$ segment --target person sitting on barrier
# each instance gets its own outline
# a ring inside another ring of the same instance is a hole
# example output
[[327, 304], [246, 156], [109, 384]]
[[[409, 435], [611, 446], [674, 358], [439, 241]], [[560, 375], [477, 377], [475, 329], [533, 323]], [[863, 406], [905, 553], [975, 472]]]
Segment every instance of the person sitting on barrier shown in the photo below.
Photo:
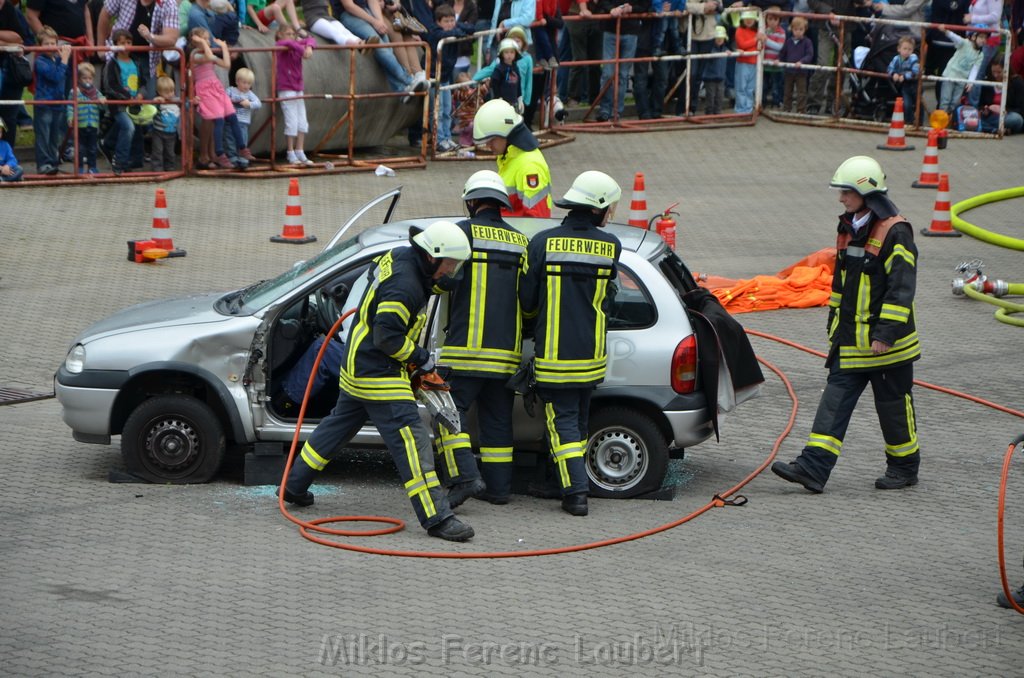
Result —
[[[328, 0], [301, 0], [304, 18], [308, 27], [309, 31], [335, 44], [348, 46], [363, 44], [362, 40], [346, 28], [341, 22], [330, 15]], [[296, 31], [297, 35], [301, 31]]]
[[286, 25], [279, 28], [276, 34], [276, 46], [285, 48], [285, 52], [278, 53], [276, 78], [277, 94], [284, 118], [284, 132], [287, 144], [287, 161], [293, 165], [312, 166], [314, 163], [306, 157], [303, 146], [305, 135], [309, 130], [304, 97], [303, 61], [312, 57], [315, 41], [310, 37], [296, 40], [296, 32], [290, 26]]
[[1024, 79], [1015, 73], [1011, 73], [1005, 93], [1001, 85], [1004, 74], [1003, 60], [999, 54], [990, 62], [987, 80], [995, 84], [982, 86], [979, 100], [980, 130], [989, 133], [998, 132], [1000, 105], [1005, 96], [1006, 111], [1004, 121], [1004, 130], [1006, 134], [1019, 134], [1024, 126]]
[[0, 182], [18, 182], [22, 180], [23, 172], [13, 151], [11, 144], [6, 141], [5, 137], [7, 133], [6, 123], [0, 117]]
[[[246, 169], [250, 161], [255, 159], [245, 144], [234, 108], [215, 70], [215, 64], [229, 70], [231, 64], [230, 53], [227, 43], [220, 39], [212, 38], [221, 50], [220, 57], [214, 55], [210, 45], [210, 32], [202, 28], [194, 28], [188, 33], [191, 46], [190, 65], [194, 80], [194, 89], [199, 115], [206, 120], [212, 120], [214, 124], [213, 140], [215, 157], [213, 163], [220, 169]], [[224, 148], [224, 128], [226, 122], [238, 148], [238, 157], [233, 161], [226, 156]]]
[[[389, 43], [394, 40], [389, 33], [391, 22], [385, 19], [381, 0], [332, 0], [332, 10], [344, 26], [355, 35], [372, 44], [382, 42]], [[372, 53], [374, 58], [384, 71], [392, 91], [423, 91], [427, 86], [427, 79], [425, 71], [419, 67], [419, 55], [413, 50], [414, 62], [410, 63], [407, 48], [382, 48], [373, 48]], [[406, 39], [399, 35], [395, 40], [400, 42]], [[413, 67], [411, 74], [408, 68]]]
[[287, 24], [293, 27], [299, 33], [302, 29], [302, 24], [297, 15], [294, 0], [249, 0], [245, 3], [246, 9], [245, 25], [255, 29], [264, 34], [269, 32], [271, 24], [276, 23], [280, 26]]
[[[942, 78], [976, 79], [980, 71], [983, 55], [982, 50], [987, 40], [987, 34], [979, 32], [968, 32], [966, 38], [950, 30], [946, 30], [947, 37], [956, 45], [956, 49], [942, 73]], [[973, 84], [966, 84], [959, 82], [943, 81], [939, 102], [939, 108], [951, 114], [959, 103], [965, 91], [969, 93], [973, 88]]]

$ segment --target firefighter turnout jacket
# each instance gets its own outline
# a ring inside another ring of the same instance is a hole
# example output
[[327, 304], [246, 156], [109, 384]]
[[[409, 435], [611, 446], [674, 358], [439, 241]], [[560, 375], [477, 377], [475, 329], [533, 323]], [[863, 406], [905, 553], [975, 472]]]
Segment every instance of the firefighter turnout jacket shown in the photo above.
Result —
[[[860, 371], [894, 367], [916, 360], [921, 356], [913, 308], [916, 283], [917, 252], [910, 224], [900, 215], [874, 220], [854, 233], [850, 215], [842, 215], [838, 227], [836, 263], [829, 303], [828, 331], [830, 340], [830, 351], [827, 366], [838, 360], [839, 369], [845, 371]], [[871, 344], [874, 339], [892, 347], [889, 351], [876, 355], [872, 353]]]
[[472, 255], [460, 272], [460, 278], [449, 294], [449, 323], [440, 361], [458, 373], [478, 377], [508, 377], [518, 369], [521, 355], [522, 321], [518, 293], [528, 239], [503, 220], [497, 208], [486, 208], [469, 219], [458, 222], [471, 243]]
[[340, 372], [340, 387], [346, 393], [358, 399], [369, 401], [415, 400], [405, 363], [423, 364], [429, 359], [429, 352], [411, 339], [422, 329], [424, 317], [421, 313], [433, 285], [427, 263], [421, 253], [410, 246], [397, 248], [378, 257], [368, 273], [370, 280], [359, 306], [356, 319], [349, 332]]
[[502, 215], [507, 216], [521, 216], [550, 217], [552, 206], [550, 172], [546, 161], [532, 132], [524, 125], [519, 125], [509, 135], [505, 153], [497, 158], [497, 171], [505, 183], [511, 205], [510, 209], [502, 208]]
[[572, 210], [559, 226], [536, 235], [529, 244], [526, 267], [520, 291], [520, 299], [526, 318], [537, 317], [535, 333], [535, 369], [538, 385], [567, 388], [591, 387], [603, 381], [606, 367], [606, 318], [614, 293], [613, 282], [622, 245], [615, 236], [592, 225], [593, 214], [588, 210]]

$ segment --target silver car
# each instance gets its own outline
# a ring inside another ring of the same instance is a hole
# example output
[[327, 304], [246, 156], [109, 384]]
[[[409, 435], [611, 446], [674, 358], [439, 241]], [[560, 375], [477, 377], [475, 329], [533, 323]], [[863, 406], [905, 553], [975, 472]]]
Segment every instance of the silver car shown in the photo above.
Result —
[[[63, 408], [63, 418], [78, 442], [108, 444], [119, 434], [123, 459], [130, 472], [154, 482], [192, 483], [209, 481], [219, 470], [227, 448], [293, 439], [297, 408], [281, 397], [281, 381], [316, 338], [328, 331], [341, 312], [358, 303], [358, 290], [349, 295], [375, 256], [406, 243], [410, 225], [426, 226], [437, 218], [390, 222], [400, 195], [400, 187], [377, 198], [357, 212], [319, 255], [301, 262], [279, 276], [227, 293], [211, 293], [136, 305], [94, 324], [76, 337], [55, 377], [55, 393]], [[697, 342], [681, 297], [689, 274], [680, 258], [654, 233], [633, 227], [608, 226], [623, 244], [614, 308], [609, 319], [607, 376], [592, 398], [587, 465], [594, 496], [632, 497], [661, 488], [669, 458], [713, 435], [712, 413], [698, 379]], [[517, 454], [545, 450], [544, 426], [517, 403], [515, 426]], [[337, 379], [333, 379], [309, 406], [300, 434], [306, 438], [337, 398]], [[387, 209], [382, 223], [344, 241], [344, 232], [371, 209]], [[510, 219], [527, 237], [558, 223], [554, 219]], [[353, 445], [381, 446], [379, 434], [368, 422], [353, 441]], [[439, 312], [422, 339], [433, 347], [443, 339]]]

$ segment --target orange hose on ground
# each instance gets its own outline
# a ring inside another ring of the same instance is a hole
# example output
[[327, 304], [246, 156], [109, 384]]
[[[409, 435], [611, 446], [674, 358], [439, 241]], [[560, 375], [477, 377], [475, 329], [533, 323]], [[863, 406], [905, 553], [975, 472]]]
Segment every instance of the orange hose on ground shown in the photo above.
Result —
[[1024, 439], [1024, 434], [1010, 443], [1005, 454], [1001, 475], [1000, 487], [998, 503], [997, 536], [1000, 578], [1003, 591], [1011, 607], [1019, 613], [1024, 614], [1024, 609], [1014, 599], [1008, 580], [1006, 572], [1004, 541], [1004, 522], [1005, 496], [1010, 463], [1015, 449]]

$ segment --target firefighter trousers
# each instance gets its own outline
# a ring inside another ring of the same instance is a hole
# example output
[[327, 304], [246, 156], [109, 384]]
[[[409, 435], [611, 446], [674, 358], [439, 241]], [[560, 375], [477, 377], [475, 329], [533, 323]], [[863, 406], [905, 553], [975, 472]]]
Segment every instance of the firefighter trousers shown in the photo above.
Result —
[[557, 476], [562, 495], [585, 494], [589, 491], [589, 482], [586, 472], [584, 456], [589, 435], [588, 430], [589, 408], [593, 387], [575, 388], [552, 388], [538, 383], [537, 390], [538, 398], [543, 402], [547, 436], [552, 459], [556, 468]]
[[[442, 461], [439, 465], [440, 474], [446, 487], [483, 477], [489, 495], [505, 499], [511, 494], [513, 451], [512, 411], [515, 393], [506, 387], [507, 377], [487, 378], [461, 375], [453, 372], [449, 377], [452, 395], [460, 415], [462, 431], [455, 434], [442, 430], [438, 446]], [[481, 465], [478, 469], [472, 450], [468, 429], [467, 412], [476, 403]]]
[[305, 492], [319, 471], [338, 455], [359, 430], [368, 417], [378, 430], [393, 459], [417, 517], [424, 528], [432, 527], [452, 515], [447, 498], [434, 471], [433, 460], [434, 455], [428, 430], [421, 420], [415, 401], [368, 401], [355, 398], [342, 391], [332, 412], [321, 421], [304, 445], [289, 474], [286, 487], [292, 493], [301, 494]]
[[891, 368], [858, 372], [840, 371], [834, 364], [830, 369], [826, 387], [821, 397], [808, 441], [796, 462], [810, 475], [824, 485], [839, 456], [851, 417], [860, 396], [869, 383], [872, 388], [876, 410], [884, 440], [887, 465], [890, 469], [903, 476], [916, 477], [920, 460], [913, 400], [911, 391], [913, 383], [913, 362]]

